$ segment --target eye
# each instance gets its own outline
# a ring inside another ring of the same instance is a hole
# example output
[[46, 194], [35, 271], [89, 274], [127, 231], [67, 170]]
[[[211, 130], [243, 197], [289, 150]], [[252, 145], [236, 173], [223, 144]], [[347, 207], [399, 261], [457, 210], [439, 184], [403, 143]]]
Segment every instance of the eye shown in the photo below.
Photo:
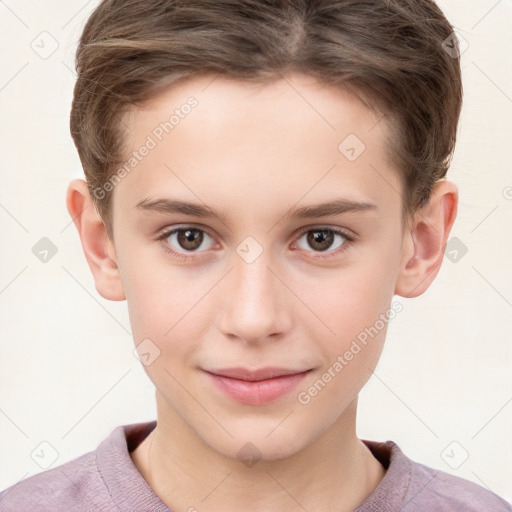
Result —
[[[308, 247], [300, 247], [300, 241], [305, 237], [306, 244], [316, 252], [328, 252], [325, 256], [323, 255], [318, 257], [324, 258], [334, 256], [345, 250], [353, 238], [343, 231], [335, 228], [319, 227], [303, 232], [297, 243], [301, 249], [308, 250]], [[342, 250], [335, 250], [340, 248]]]
[[185, 252], [193, 253], [198, 252], [204, 252], [199, 250], [203, 245], [203, 249], [209, 249], [215, 243], [206, 244], [206, 248], [204, 246], [205, 238], [211, 238], [204, 230], [191, 226], [184, 227], [176, 228], [163, 232], [157, 239], [166, 242], [162, 245], [167, 252], [172, 254], [183, 260], [189, 259]]
[[[183, 261], [189, 260], [194, 257], [194, 253], [201, 253], [212, 247], [215, 243], [210, 235], [205, 230], [192, 226], [183, 226], [164, 231], [156, 239], [162, 241], [163, 248], [166, 252]], [[301, 246], [300, 240], [305, 239], [307, 245], [317, 253], [326, 253], [315, 257], [322, 258], [326, 258], [335, 256], [347, 249], [351, 242], [353, 242], [353, 237], [349, 235], [344, 231], [335, 228], [327, 227], [318, 227], [304, 231], [296, 243], [300, 249], [309, 250], [308, 247]], [[209, 244], [204, 240], [212, 240]], [[199, 250], [202, 246], [203, 250]], [[191, 254], [189, 257], [187, 253]]]

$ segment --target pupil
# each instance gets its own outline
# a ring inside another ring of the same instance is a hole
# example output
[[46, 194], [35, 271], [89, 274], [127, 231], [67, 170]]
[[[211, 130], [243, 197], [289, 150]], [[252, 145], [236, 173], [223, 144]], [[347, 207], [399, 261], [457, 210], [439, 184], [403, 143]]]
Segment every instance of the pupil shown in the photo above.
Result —
[[328, 249], [332, 243], [333, 233], [327, 230], [323, 230], [321, 231], [314, 231], [312, 236], [310, 236], [309, 242], [311, 242], [314, 248], [314, 244], [320, 244], [320, 247], [317, 247], [317, 250], [324, 251]]
[[[178, 235], [178, 239], [180, 244], [183, 248], [191, 250], [191, 249], [195, 249], [201, 245], [202, 239], [202, 234], [197, 230], [188, 229], [180, 231]], [[199, 239], [199, 244], [196, 243]]]

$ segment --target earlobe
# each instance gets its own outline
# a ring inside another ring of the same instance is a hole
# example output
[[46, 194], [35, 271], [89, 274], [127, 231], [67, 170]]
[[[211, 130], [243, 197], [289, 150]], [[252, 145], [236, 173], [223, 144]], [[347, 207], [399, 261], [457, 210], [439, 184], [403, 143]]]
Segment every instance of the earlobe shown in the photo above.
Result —
[[438, 273], [441, 266], [448, 237], [456, 217], [458, 201], [458, 190], [456, 185], [450, 181], [444, 180], [437, 183], [432, 190], [430, 199], [426, 206], [414, 214], [414, 218], [410, 227], [406, 230], [399, 272], [395, 290], [395, 294], [405, 297], [415, 297], [424, 293], [428, 288]]
[[119, 271], [113, 242], [109, 238], [105, 226], [94, 205], [88, 189], [87, 182], [81, 179], [72, 180], [67, 188], [66, 202], [67, 208], [78, 231], [86, 259], [92, 272], [96, 288], [102, 297], [115, 301], [125, 300], [125, 295]]

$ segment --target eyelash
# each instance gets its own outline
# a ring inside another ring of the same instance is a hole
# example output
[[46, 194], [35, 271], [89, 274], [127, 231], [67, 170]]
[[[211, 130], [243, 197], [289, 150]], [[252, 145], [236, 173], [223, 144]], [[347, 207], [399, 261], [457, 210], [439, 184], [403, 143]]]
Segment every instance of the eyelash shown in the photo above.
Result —
[[[333, 234], [342, 236], [345, 240], [340, 247], [333, 251], [326, 251], [326, 256], [320, 251], [316, 251], [319, 255], [315, 257], [322, 259], [326, 259], [340, 255], [350, 247], [354, 241], [354, 237], [350, 236], [346, 231], [335, 228], [323, 226], [319, 226], [302, 230], [299, 234], [297, 240], [301, 238], [306, 234], [310, 232], [317, 232], [324, 231], [333, 233]], [[164, 241], [174, 233], [191, 229], [205, 233], [212, 238], [214, 238], [207, 230], [190, 225], [186, 225], [180, 227], [167, 230], [160, 234], [157, 239], [159, 241]], [[162, 244], [164, 251], [179, 259], [182, 261], [187, 261], [194, 258], [194, 256], [187, 256], [170, 248], [168, 244]]]

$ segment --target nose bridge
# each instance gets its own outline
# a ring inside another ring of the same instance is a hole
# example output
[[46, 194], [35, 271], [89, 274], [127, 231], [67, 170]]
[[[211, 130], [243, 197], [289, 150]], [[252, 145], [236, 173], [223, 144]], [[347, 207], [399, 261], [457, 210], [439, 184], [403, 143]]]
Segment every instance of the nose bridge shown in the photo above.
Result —
[[262, 246], [249, 236], [237, 247], [233, 262], [234, 267], [229, 280], [229, 284], [226, 296], [222, 302], [223, 306], [221, 327], [226, 335], [234, 335], [247, 341], [263, 339], [267, 336], [285, 331], [289, 326], [290, 317], [286, 302], [284, 286], [276, 276], [270, 250], [264, 250]]
[[265, 304], [272, 308], [272, 304], [276, 299], [276, 289], [275, 277], [270, 270], [273, 264], [271, 256], [271, 250], [262, 246], [252, 237], [247, 237], [237, 248], [237, 257], [235, 261], [234, 291], [238, 301], [243, 301], [244, 307], [252, 305], [261, 309]]
[[238, 300], [249, 300], [256, 303], [260, 302], [266, 305], [276, 299], [275, 295], [274, 284], [275, 277], [270, 270], [272, 263], [266, 253], [262, 253], [253, 260], [247, 260], [243, 256], [239, 256], [235, 264], [234, 275], [234, 292], [237, 296]]

